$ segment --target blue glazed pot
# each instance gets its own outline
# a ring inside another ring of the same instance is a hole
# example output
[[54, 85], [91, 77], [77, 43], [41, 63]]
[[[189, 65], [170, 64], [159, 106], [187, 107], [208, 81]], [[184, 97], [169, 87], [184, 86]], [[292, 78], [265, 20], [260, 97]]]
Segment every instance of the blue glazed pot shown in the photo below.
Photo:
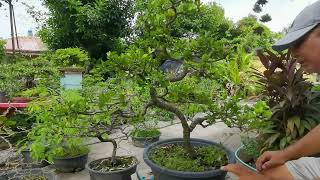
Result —
[[257, 169], [254, 167], [253, 167], [244, 161], [242, 156], [241, 153], [242, 149], [243, 151], [244, 146], [240, 146], [242, 147], [239, 147], [235, 153], [235, 157], [238, 163], [239, 163], [245, 166], [253, 171], [257, 172]]

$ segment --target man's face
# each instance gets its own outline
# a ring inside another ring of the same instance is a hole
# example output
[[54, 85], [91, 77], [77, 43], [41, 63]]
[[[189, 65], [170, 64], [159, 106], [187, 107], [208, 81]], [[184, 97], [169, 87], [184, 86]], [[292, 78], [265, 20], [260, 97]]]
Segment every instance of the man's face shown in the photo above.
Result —
[[320, 73], [320, 26], [319, 26], [315, 29], [309, 34], [301, 41], [296, 44], [292, 49], [293, 56], [298, 59], [298, 61], [305, 69], [307, 71], [311, 73]]

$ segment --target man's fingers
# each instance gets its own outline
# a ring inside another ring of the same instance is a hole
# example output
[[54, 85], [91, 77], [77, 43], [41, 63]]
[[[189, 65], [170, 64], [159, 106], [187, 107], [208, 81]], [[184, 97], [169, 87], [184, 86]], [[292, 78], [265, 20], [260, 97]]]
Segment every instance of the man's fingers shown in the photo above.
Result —
[[238, 176], [245, 175], [249, 173], [253, 173], [250, 170], [239, 164], [230, 164], [226, 166], [222, 169], [225, 171], [231, 172], [232, 173]]
[[264, 170], [272, 168], [273, 164], [271, 161], [269, 161], [265, 163], [262, 165], [262, 170]]
[[271, 159], [271, 155], [267, 153], [265, 153], [261, 156], [260, 156], [256, 162], [256, 167], [258, 171], [260, 171], [264, 168], [262, 168], [263, 164]]

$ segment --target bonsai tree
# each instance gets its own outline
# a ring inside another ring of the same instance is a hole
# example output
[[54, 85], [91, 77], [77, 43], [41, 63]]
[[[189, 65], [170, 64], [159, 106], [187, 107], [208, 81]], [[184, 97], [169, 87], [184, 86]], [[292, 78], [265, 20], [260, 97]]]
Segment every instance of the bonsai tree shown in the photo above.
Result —
[[[36, 122], [37, 122], [29, 133], [26, 145], [30, 147], [32, 157], [37, 160], [43, 160], [47, 159], [49, 162], [53, 162], [55, 158], [68, 157], [73, 157], [87, 153], [89, 149], [84, 145], [85, 137], [82, 135], [83, 131], [79, 131], [73, 126], [80, 123], [85, 117], [77, 112], [81, 111], [85, 112], [87, 107], [85, 98], [81, 97], [76, 91], [65, 91], [60, 94], [55, 93], [49, 96], [44, 96], [30, 103], [28, 107], [28, 114], [36, 118]], [[51, 106], [47, 106], [49, 102]], [[86, 125], [84, 121], [82, 125]]]
[[[230, 113], [231, 104], [225, 102], [228, 98], [225, 88], [218, 83], [219, 77], [216, 71], [215, 64], [219, 61], [224, 61], [227, 54], [233, 52], [224, 45], [228, 43], [224, 38], [230, 25], [228, 21], [224, 18], [223, 10], [214, 3], [207, 5], [202, 4], [196, 0], [179, 1], [173, 0], [165, 0], [161, 1], [151, 0], [146, 1], [139, 1], [140, 12], [137, 21], [137, 27], [136, 28], [140, 35], [128, 49], [124, 53], [108, 52], [109, 61], [103, 63], [96, 68], [101, 74], [108, 73], [112, 75], [112, 80], [115, 86], [121, 86], [123, 81], [131, 81], [134, 88], [126, 91], [130, 94], [137, 97], [127, 107], [134, 112], [133, 118], [142, 118], [150, 108], [158, 108], [174, 114], [181, 122], [183, 133], [184, 149], [190, 157], [196, 158], [197, 154], [191, 143], [191, 134], [197, 126], [207, 127], [212, 124], [218, 122], [223, 121], [231, 126], [240, 119]], [[239, 100], [237, 97], [233, 97], [233, 103]], [[197, 114], [205, 112], [204, 117]], [[237, 113], [242, 111], [234, 111]]]
[[260, 79], [261, 84], [264, 86], [265, 94], [268, 101], [268, 104], [272, 110], [272, 115], [270, 119], [272, 123], [264, 132], [267, 138], [264, 145], [264, 149], [282, 149], [293, 143], [302, 137], [317, 125], [320, 117], [319, 105], [320, 96], [319, 92], [312, 91], [313, 84], [305, 78], [306, 73], [304, 72], [303, 68], [298, 65], [296, 60], [291, 56], [290, 52], [283, 54], [276, 54], [268, 50], [264, 54], [262, 50], [257, 52], [261, 62], [266, 69], [263, 73], [256, 72], [256, 74]]
[[[89, 137], [94, 137], [100, 140], [100, 142], [111, 142], [113, 146], [112, 154], [109, 166], [120, 164], [117, 162], [123, 160], [116, 157], [116, 153], [118, 146], [116, 140], [109, 138], [112, 128], [112, 122], [120, 120], [127, 116], [125, 112], [120, 111], [120, 107], [123, 107], [127, 100], [125, 92], [120, 86], [112, 87], [110, 83], [100, 81], [89, 76], [84, 83], [84, 88], [81, 90], [69, 90], [53, 91], [48, 88], [46, 93], [41, 93], [42, 96], [31, 102], [28, 108], [28, 114], [36, 118], [37, 122], [29, 133], [23, 148], [30, 146], [32, 157], [37, 160], [43, 160], [48, 159], [49, 162], [54, 162], [58, 158], [63, 158], [74, 157], [88, 153], [89, 150], [86, 141]], [[129, 132], [126, 132], [126, 127], [115, 127], [119, 129], [128, 137]], [[132, 157], [131, 159], [132, 163], [136, 163]], [[100, 167], [98, 163], [97, 167]]]

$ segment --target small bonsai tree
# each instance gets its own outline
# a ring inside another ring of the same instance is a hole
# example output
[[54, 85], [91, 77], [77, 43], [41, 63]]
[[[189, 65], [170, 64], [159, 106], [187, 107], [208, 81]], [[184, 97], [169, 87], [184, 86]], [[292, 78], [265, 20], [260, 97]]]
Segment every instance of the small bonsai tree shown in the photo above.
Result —
[[[28, 113], [36, 118], [37, 121], [28, 136], [24, 145], [31, 147], [31, 154], [34, 159], [41, 160], [48, 159], [51, 163], [57, 157], [70, 157], [88, 152], [88, 144], [87, 139], [91, 137], [97, 138], [102, 142], [111, 142], [113, 146], [111, 161], [111, 165], [117, 163], [116, 153], [118, 146], [116, 140], [108, 137], [113, 129], [120, 129], [127, 139], [129, 132], [125, 130], [128, 127], [119, 126], [113, 127], [114, 121], [121, 121], [129, 115], [122, 111], [124, 106], [128, 100], [124, 90], [121, 86], [114, 86], [108, 82], [103, 82], [93, 76], [88, 76], [85, 81], [82, 90], [69, 90], [53, 91], [49, 89], [34, 101], [32, 101], [28, 107]], [[124, 82], [123, 87], [131, 84]]]
[[313, 92], [312, 90], [313, 84], [306, 79], [304, 75], [306, 75], [303, 69], [297, 64], [297, 60], [291, 56], [290, 52], [283, 54], [276, 54], [267, 50], [264, 54], [262, 50], [257, 52], [261, 62], [266, 69], [263, 74], [256, 72], [257, 77], [259, 77], [261, 83], [264, 87], [267, 100], [273, 114], [270, 119], [273, 124], [264, 130], [267, 137], [268, 137], [265, 142], [264, 149], [282, 149], [298, 140], [311, 130], [311, 129], [317, 125], [320, 117], [320, 113], [319, 106], [320, 96], [319, 92]]

